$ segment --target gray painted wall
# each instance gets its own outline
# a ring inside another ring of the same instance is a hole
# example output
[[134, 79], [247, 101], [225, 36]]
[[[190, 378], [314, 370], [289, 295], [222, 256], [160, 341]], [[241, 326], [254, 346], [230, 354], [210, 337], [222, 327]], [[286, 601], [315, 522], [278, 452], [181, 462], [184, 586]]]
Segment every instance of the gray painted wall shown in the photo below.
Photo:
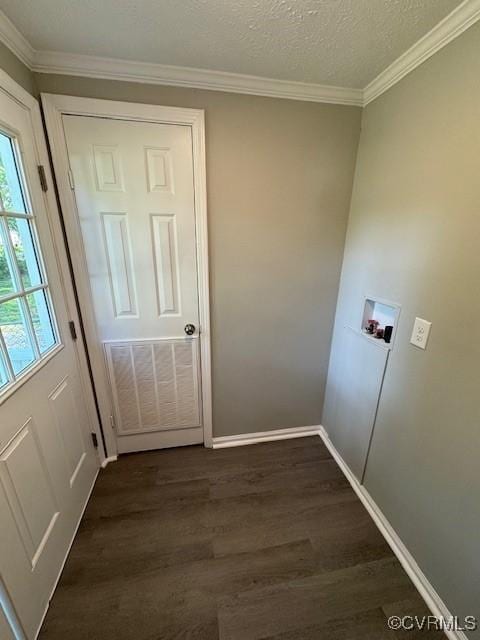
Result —
[[320, 421], [332, 330], [360, 125], [360, 108], [318, 104], [205, 91], [72, 77], [37, 74], [35, 78], [38, 90], [45, 92], [206, 109], [208, 202], [211, 282], [214, 436], [219, 436], [314, 424]]
[[[337, 317], [337, 322], [356, 323], [364, 291], [403, 304], [396, 344], [388, 368], [366, 475], [366, 486], [452, 611], [459, 615], [480, 615], [479, 496], [480, 487], [478, 454], [480, 443], [478, 390], [480, 353], [477, 326], [480, 309], [477, 278], [480, 271], [480, 117], [480, 28], [477, 24], [365, 109]], [[360, 117], [358, 109], [132, 84], [40, 75], [35, 80], [42, 91], [206, 108], [207, 115], [214, 354], [215, 434], [220, 435], [317, 422], [322, 401], [331, 326]], [[0, 65], [31, 93], [36, 92], [29, 71], [0, 44]], [[407, 343], [415, 314], [434, 322], [427, 352], [419, 351]]]
[[214, 436], [219, 436], [314, 424], [320, 422], [332, 330], [360, 125], [361, 109], [187, 89], [31, 73], [7, 48], [0, 44], [0, 66], [33, 95], [45, 92], [206, 109], [212, 328]]
[[[395, 344], [389, 361], [365, 477], [365, 485], [452, 612], [460, 616], [475, 615], [480, 619], [480, 508], [480, 402], [480, 341], [478, 337], [480, 254], [480, 24], [475, 25], [367, 107], [364, 111], [336, 323], [357, 325], [365, 293], [401, 303], [402, 309]], [[427, 351], [422, 351], [408, 343], [415, 315], [433, 322]]]
[[33, 73], [0, 41], [0, 68], [7, 73], [19, 84], [26, 90], [34, 96], [36, 93], [36, 88]]

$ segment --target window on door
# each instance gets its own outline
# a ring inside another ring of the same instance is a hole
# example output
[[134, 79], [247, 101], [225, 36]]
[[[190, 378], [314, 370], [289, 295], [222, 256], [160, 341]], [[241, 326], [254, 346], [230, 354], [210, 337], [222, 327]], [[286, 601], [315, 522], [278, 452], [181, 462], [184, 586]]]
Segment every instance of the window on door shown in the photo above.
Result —
[[17, 380], [43, 360], [59, 341], [49, 290], [36, 230], [34, 214], [27, 189], [17, 139], [0, 130], [0, 395], [10, 388]]

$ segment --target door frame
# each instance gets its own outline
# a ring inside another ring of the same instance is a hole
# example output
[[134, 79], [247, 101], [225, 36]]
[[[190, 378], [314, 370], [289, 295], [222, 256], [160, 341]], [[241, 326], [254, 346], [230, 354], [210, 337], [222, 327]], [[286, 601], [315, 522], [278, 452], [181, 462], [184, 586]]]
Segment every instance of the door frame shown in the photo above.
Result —
[[209, 448], [213, 446], [212, 424], [211, 355], [207, 213], [205, 138], [205, 123], [204, 110], [115, 101], [42, 93], [41, 98], [59, 196], [78, 294], [88, 350], [107, 449], [107, 462], [117, 458], [117, 446], [113, 426], [113, 407], [105, 361], [98, 335], [84, 249], [68, 157], [67, 143], [62, 119], [64, 115], [100, 117], [117, 120], [190, 126], [192, 133], [197, 273], [198, 284], [202, 406], [204, 445]]
[[[39, 101], [4, 71], [0, 68], [0, 90], [11, 97], [28, 113], [31, 124], [35, 151], [35, 158], [37, 165], [43, 167], [46, 189], [42, 191], [55, 255], [54, 258], [57, 263], [61, 285], [61, 294], [64, 299], [68, 315], [75, 326], [79, 327], [81, 320], [73, 286], [73, 276], [70, 266], [56, 193], [55, 183], [51, 169], [50, 160], [45, 132], [43, 125], [40, 105]], [[99, 465], [103, 463], [106, 457], [106, 453], [101, 435], [101, 428], [96, 407], [93, 389], [89, 372], [87, 351], [81, 341], [77, 340], [74, 344], [84, 396], [87, 403], [87, 410], [91, 424], [97, 438]], [[15, 386], [15, 390], [25, 383], [58, 352], [58, 349], [19, 381]], [[65, 339], [71, 339], [59, 329], [62, 345]], [[30, 180], [35, 180], [38, 176], [29, 176]]]

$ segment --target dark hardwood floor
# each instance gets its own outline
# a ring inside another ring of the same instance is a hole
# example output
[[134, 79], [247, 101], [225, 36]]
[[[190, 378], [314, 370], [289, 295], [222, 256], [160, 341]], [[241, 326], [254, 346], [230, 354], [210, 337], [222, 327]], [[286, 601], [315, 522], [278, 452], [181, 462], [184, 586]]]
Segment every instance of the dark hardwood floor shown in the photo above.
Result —
[[166, 639], [221, 640], [384, 640], [445, 638], [438, 632], [396, 632], [387, 630], [387, 615], [429, 615], [425, 605], [320, 439], [315, 437], [218, 450], [190, 447], [125, 456], [101, 472], [40, 634], [40, 640], [162, 640]]

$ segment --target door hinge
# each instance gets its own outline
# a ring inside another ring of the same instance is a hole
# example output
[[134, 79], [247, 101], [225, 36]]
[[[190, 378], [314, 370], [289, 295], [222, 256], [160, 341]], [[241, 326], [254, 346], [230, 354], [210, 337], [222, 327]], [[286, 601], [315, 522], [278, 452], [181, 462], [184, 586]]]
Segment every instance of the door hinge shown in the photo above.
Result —
[[72, 340], [77, 340], [77, 334], [75, 325], [74, 321], [69, 321], [68, 325], [69, 325], [70, 332]]
[[72, 172], [70, 168], [68, 171], [68, 178], [71, 190], [75, 190], [75, 186], [73, 173]]
[[92, 432], [91, 433], [91, 437], [94, 448], [98, 448], [98, 439], [96, 433]]
[[37, 166], [41, 187], [44, 192], [48, 192], [48, 184], [47, 182], [45, 170], [43, 165], [39, 165]]

